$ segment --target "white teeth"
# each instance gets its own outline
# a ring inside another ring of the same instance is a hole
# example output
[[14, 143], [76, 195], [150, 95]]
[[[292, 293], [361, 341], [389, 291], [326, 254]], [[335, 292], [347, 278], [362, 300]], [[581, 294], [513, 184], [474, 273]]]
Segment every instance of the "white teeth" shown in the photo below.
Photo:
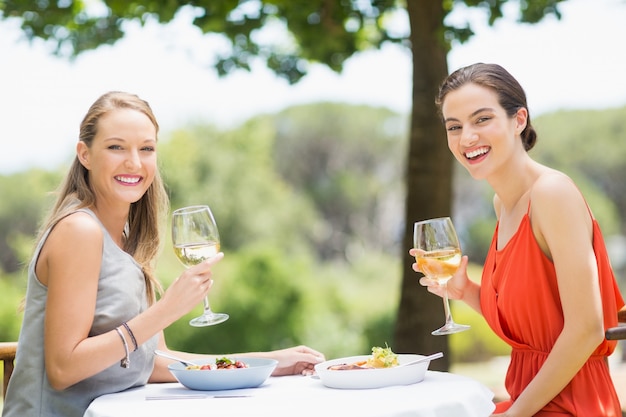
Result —
[[488, 152], [490, 150], [486, 147], [484, 147], [466, 153], [465, 155], [466, 157], [471, 159], [484, 154]]
[[132, 184], [139, 182], [140, 179], [137, 177], [132, 178], [124, 177], [115, 177], [116, 179], [117, 180], [125, 183]]

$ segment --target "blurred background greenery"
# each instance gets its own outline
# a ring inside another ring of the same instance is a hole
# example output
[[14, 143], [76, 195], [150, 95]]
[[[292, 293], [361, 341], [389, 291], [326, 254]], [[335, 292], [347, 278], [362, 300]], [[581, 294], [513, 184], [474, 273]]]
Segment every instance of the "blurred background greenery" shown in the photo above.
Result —
[[[392, 343], [401, 283], [400, 257], [409, 249], [402, 247], [404, 186], [403, 175], [408, 117], [385, 109], [332, 103], [321, 103], [291, 107], [277, 114], [260, 115], [228, 131], [200, 124], [160, 133], [159, 159], [171, 199], [172, 209], [189, 204], [210, 204], [219, 225], [225, 259], [217, 266], [211, 299], [214, 310], [228, 312], [232, 318], [219, 326], [198, 329], [188, 325], [188, 319], [200, 313], [201, 306], [166, 330], [170, 347], [195, 352], [230, 352], [273, 349], [303, 343], [321, 350], [329, 357], [369, 353], [371, 347]], [[619, 283], [624, 290], [624, 233], [621, 213], [626, 212], [626, 108], [597, 111], [565, 111], [543, 115], [534, 121], [540, 137], [532, 156], [573, 176], [603, 228]], [[37, 227], [53, 199], [53, 192], [70, 162], [53, 171], [31, 170], [0, 177], [0, 341], [17, 340], [21, 322], [20, 303], [24, 295], [27, 268]], [[455, 172], [453, 217], [461, 235], [464, 252], [470, 256], [472, 279], [480, 280], [481, 266], [495, 226], [489, 186], [471, 179], [461, 168]], [[450, 336], [450, 354], [452, 363], [474, 362], [508, 354], [508, 347], [498, 340], [479, 315], [461, 303], [452, 303], [456, 320], [471, 325], [473, 330]], [[183, 270], [170, 249], [168, 222], [164, 222], [165, 240], [157, 271], [165, 287]], [[425, 291], [416, 281], [414, 291]]]

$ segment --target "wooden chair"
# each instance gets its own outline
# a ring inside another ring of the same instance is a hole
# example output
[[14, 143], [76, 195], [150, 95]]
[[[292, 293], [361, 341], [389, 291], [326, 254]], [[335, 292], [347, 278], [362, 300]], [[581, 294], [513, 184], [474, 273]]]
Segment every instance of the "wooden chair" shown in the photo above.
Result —
[[3, 399], [6, 394], [8, 383], [14, 368], [14, 361], [16, 353], [17, 347], [17, 342], [0, 342], [0, 359], [3, 363], [3, 367], [4, 371], [3, 376], [3, 389], [2, 393]]
[[606, 339], [611, 340], [626, 340], [626, 306], [618, 312], [618, 321], [620, 324], [619, 326], [608, 329], [605, 334]]
[[[618, 319], [619, 325], [615, 327], [608, 329], [605, 334], [606, 339], [611, 340], [626, 340], [626, 305], [623, 309], [618, 312]], [[622, 417], [626, 417], [626, 408], [622, 412]]]

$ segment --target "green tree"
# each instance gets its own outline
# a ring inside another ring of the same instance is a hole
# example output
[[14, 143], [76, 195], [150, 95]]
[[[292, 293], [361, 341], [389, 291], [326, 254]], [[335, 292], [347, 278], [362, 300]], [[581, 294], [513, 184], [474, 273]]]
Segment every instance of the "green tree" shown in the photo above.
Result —
[[33, 170], [29, 172], [18, 173], [8, 176], [0, 176], [0, 230], [0, 271], [11, 273], [22, 270], [30, 257], [31, 245], [38, 228], [39, 223], [46, 209], [52, 202], [50, 191], [55, 189], [60, 178], [58, 173], [52, 173], [39, 170]]
[[398, 236], [402, 226], [401, 219], [404, 190], [402, 183], [404, 169], [401, 162], [405, 151], [406, 117], [386, 109], [331, 103], [319, 103], [314, 105], [294, 106], [272, 117], [276, 132], [276, 139], [273, 153], [277, 170], [292, 187], [310, 198], [324, 221], [323, 227], [318, 229], [315, 238], [320, 259], [349, 259], [354, 251], [381, 251], [396, 254], [399, 247]]
[[[124, 35], [123, 26], [126, 21], [156, 19], [161, 22], [169, 22], [180, 9], [192, 7], [196, 14], [193, 24], [206, 33], [221, 33], [231, 42], [231, 53], [216, 58], [215, 66], [221, 75], [237, 68], [249, 69], [253, 57], [261, 57], [272, 70], [292, 83], [296, 82], [305, 74], [307, 61], [322, 62], [338, 72], [349, 57], [361, 50], [380, 47], [386, 42], [402, 43], [413, 51], [413, 81], [411, 121], [406, 178], [407, 189], [403, 246], [403, 281], [394, 346], [399, 351], [426, 352], [447, 349], [447, 338], [422, 337], [441, 320], [439, 313], [440, 302], [423, 291], [415, 291], [415, 274], [410, 268], [411, 261], [404, 248], [411, 246], [411, 225], [413, 220], [450, 214], [452, 199], [452, 159], [446, 148], [444, 135], [433, 102], [438, 85], [448, 72], [446, 56], [452, 42], [467, 40], [472, 34], [471, 26], [452, 27], [445, 24], [445, 19], [455, 5], [484, 8], [491, 25], [502, 16], [502, 7], [508, 0], [371, 0], [367, 1], [289, 0], [209, 0], [177, 1], [149, 0], [141, 2], [129, 2], [121, 0], [102, 0], [95, 9], [93, 3], [68, 0], [67, 1], [0, 1], [3, 18], [16, 17], [22, 18], [22, 28], [28, 37], [46, 39], [56, 43], [59, 55], [73, 56], [102, 44], [111, 44]], [[559, 15], [557, 7], [560, 0], [519, 1], [521, 22], [538, 22], [547, 14]], [[255, 36], [258, 30], [267, 25], [278, 25], [286, 29], [287, 36], [273, 43], [263, 43]], [[410, 28], [409, 35], [396, 33], [391, 16], [406, 11]], [[448, 368], [447, 356], [441, 361], [436, 361], [435, 368]]]
[[282, 249], [287, 254], [307, 248], [313, 228], [318, 221], [316, 213], [304, 196], [296, 192], [275, 172], [273, 152], [275, 136], [274, 125], [269, 118], [256, 118], [233, 130], [222, 132], [206, 126], [197, 126], [173, 132], [171, 137], [162, 144], [160, 150], [164, 179], [170, 192], [172, 209], [201, 202], [209, 205], [213, 211], [220, 230], [223, 248], [227, 250], [239, 250], [249, 242], [251, 238]]

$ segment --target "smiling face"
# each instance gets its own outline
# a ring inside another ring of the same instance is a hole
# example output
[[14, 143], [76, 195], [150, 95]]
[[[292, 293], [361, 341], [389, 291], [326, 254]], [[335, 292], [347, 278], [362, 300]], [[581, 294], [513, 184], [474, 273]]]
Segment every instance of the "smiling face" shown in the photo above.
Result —
[[475, 179], [485, 179], [507, 165], [516, 154], [525, 153], [520, 134], [526, 125], [527, 112], [525, 108], [521, 108], [511, 118], [499, 103], [497, 94], [489, 88], [483, 87], [473, 83], [468, 83], [455, 90], [451, 91], [446, 95], [441, 107], [448, 139], [448, 147], [455, 157], [469, 172]]
[[77, 147], [77, 155], [81, 163], [89, 172], [89, 180], [99, 206], [104, 201], [108, 205], [117, 205], [122, 204], [127, 206], [139, 200], [151, 185], [157, 171], [157, 158], [156, 154], [157, 138], [156, 128], [150, 119], [140, 111], [128, 108], [118, 108], [103, 114], [97, 121], [96, 132], [90, 147], [84, 141], [79, 141]]

